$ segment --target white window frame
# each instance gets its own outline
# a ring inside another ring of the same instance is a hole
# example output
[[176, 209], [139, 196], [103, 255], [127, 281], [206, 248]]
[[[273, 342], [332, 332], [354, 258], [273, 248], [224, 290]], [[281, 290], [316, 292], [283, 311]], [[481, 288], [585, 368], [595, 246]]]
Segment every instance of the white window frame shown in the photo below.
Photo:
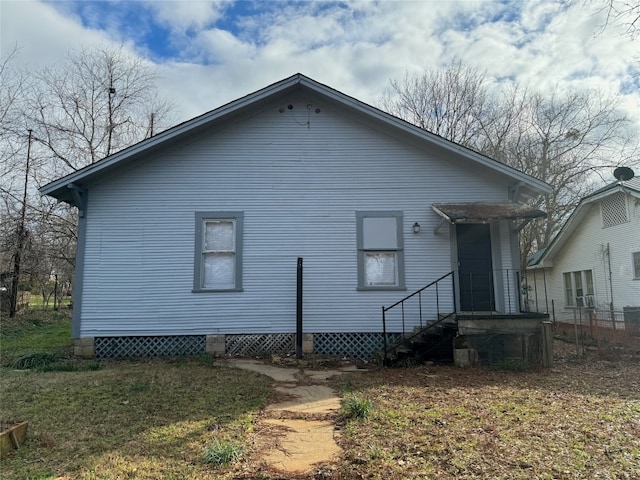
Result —
[[[242, 291], [243, 216], [243, 212], [196, 212], [195, 219], [194, 275], [193, 293], [211, 292], [219, 292]], [[209, 286], [205, 286], [205, 257], [218, 254], [225, 256], [229, 256], [233, 257], [233, 282], [228, 286], [221, 285]], [[233, 233], [234, 239], [232, 250], [207, 250], [205, 246], [206, 224], [216, 222], [231, 222], [233, 226]]]
[[[362, 211], [356, 213], [357, 230], [358, 290], [406, 290], [405, 283], [403, 236], [403, 214], [399, 211]], [[392, 256], [394, 260], [394, 283], [373, 283], [367, 280], [367, 259], [377, 255], [382, 256]], [[395, 227], [395, 232], [383, 232], [389, 234], [386, 240], [382, 240], [380, 244], [365, 238], [365, 219], [382, 219], [391, 220]]]

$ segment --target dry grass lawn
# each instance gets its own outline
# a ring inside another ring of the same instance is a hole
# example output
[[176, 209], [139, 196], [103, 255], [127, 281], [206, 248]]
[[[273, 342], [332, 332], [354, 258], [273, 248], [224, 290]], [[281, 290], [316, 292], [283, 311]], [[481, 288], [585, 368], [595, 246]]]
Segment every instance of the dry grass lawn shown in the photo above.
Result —
[[[559, 343], [557, 362], [552, 370], [524, 373], [475, 368], [461, 369], [449, 366], [418, 367], [367, 371], [335, 379], [332, 384], [343, 394], [353, 393], [372, 402], [366, 419], [336, 418], [338, 441], [344, 452], [339, 463], [319, 465], [313, 472], [297, 476], [306, 479], [635, 479], [640, 478], [640, 347], [634, 345], [605, 358], [595, 352], [578, 362], [569, 346]], [[277, 479], [292, 478], [267, 469], [261, 459], [265, 449], [274, 443], [276, 433], [260, 420], [262, 408], [277, 397], [270, 380], [257, 374], [213, 365], [210, 357], [91, 363], [92, 369], [73, 362], [71, 371], [17, 370], [6, 366], [9, 359], [3, 357], [0, 373], [0, 420], [29, 420], [28, 443], [0, 463], [0, 479]], [[41, 335], [48, 327], [46, 322], [33, 329], [31, 325], [23, 336], [18, 324], [4, 330], [2, 340], [16, 356], [28, 342], [24, 335]], [[217, 441], [238, 447], [239, 461], [218, 467], [207, 461], [205, 451]], [[52, 349], [62, 356], [60, 346], [50, 346], [41, 342], [39, 350]], [[60, 330], [59, 318], [49, 323], [56, 333]]]
[[590, 361], [584, 365], [568, 362], [557, 364], [551, 371], [519, 373], [446, 367], [414, 368], [398, 371], [375, 372], [349, 380], [342, 386], [372, 400], [373, 408], [366, 421], [346, 423], [342, 443], [346, 458], [336, 471], [343, 478], [401, 479], [407, 478], [461, 479], [639, 479], [640, 474], [640, 357], [611, 361]]

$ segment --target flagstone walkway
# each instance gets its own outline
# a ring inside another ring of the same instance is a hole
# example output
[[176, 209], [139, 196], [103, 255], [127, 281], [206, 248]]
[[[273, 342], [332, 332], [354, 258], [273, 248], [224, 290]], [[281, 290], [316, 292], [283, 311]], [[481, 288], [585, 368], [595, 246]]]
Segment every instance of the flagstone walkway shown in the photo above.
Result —
[[281, 367], [254, 360], [244, 359], [230, 359], [227, 364], [234, 367], [257, 372], [270, 377], [276, 382], [276, 390], [288, 399], [266, 407], [264, 423], [275, 427], [281, 434], [273, 444], [272, 448], [265, 453], [264, 460], [272, 468], [288, 473], [302, 473], [311, 470], [315, 464], [335, 460], [342, 452], [335, 439], [336, 433], [334, 419], [340, 407], [340, 399], [334, 390], [323, 384], [332, 376], [359, 371], [364, 371], [353, 365], [337, 369], [323, 370], [310, 370], [297, 367]]

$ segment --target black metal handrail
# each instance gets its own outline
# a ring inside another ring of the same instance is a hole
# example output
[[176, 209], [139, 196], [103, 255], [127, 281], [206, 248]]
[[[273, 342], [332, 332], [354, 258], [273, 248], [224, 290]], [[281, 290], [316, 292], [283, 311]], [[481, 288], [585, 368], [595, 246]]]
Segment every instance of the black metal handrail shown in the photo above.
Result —
[[[540, 274], [536, 269], [520, 272], [518, 278], [518, 283], [521, 287], [522, 293], [522, 310], [549, 313], [550, 311], [550, 301], [548, 296], [545, 269], [542, 269]], [[541, 282], [537, 279], [539, 274], [541, 277]], [[538, 291], [539, 287], [542, 291]], [[531, 276], [533, 281], [531, 282]]]
[[[391, 305], [382, 307], [382, 318], [384, 353], [385, 362], [389, 352], [387, 333], [387, 312], [399, 306], [402, 335], [404, 342], [412, 339], [406, 336], [406, 318], [405, 305], [411, 299], [417, 296], [417, 308], [408, 316], [415, 322], [417, 316], [421, 330], [413, 336], [419, 335], [427, 329], [441, 324], [443, 320], [457, 314], [488, 316], [501, 316], [508, 314], [545, 313], [549, 312], [545, 277], [540, 287], [534, 273], [532, 286], [527, 281], [527, 275], [516, 269], [493, 269], [485, 274], [479, 273], [462, 273], [456, 270], [449, 272]], [[425, 327], [423, 294], [430, 289], [434, 290], [435, 296], [428, 310], [431, 314], [429, 325]], [[443, 319], [441, 312], [443, 297], [450, 306]], [[450, 290], [442, 295], [443, 283], [451, 278]], [[475, 302], [477, 292], [482, 293], [484, 304]], [[544, 291], [544, 298], [539, 302], [539, 287]], [[456, 296], [458, 292], [462, 297], [459, 306]], [[484, 279], [480, 282], [476, 281], [478, 277]], [[496, 285], [501, 285], [497, 293]], [[465, 291], [457, 292], [457, 287]], [[529, 297], [533, 293], [533, 300]]]
[[[542, 282], [536, 280], [535, 271], [533, 275], [533, 283], [528, 282], [527, 273], [516, 269], [492, 269], [485, 273], [479, 272], [466, 272], [456, 271], [460, 294], [459, 313], [487, 315], [491, 316], [520, 313], [549, 313], [549, 302], [547, 298], [546, 283], [544, 276], [540, 279]], [[541, 299], [538, 289], [542, 290], [543, 296]]]
[[[423, 330], [422, 292], [433, 287], [435, 288], [436, 302], [436, 322], [428, 327], [433, 327], [455, 314], [456, 305], [455, 290], [455, 271], [451, 271], [435, 280], [430, 283], [393, 304], [387, 307], [382, 306], [383, 339], [384, 351], [384, 356], [383, 363], [387, 361], [388, 352], [387, 337], [386, 312], [400, 305], [401, 307], [402, 330], [403, 338], [405, 334], [405, 315], [404, 304], [413, 297], [418, 296], [418, 306], [420, 325], [421, 330]], [[441, 318], [440, 309], [439, 286], [440, 282], [444, 281], [447, 277], [451, 277], [451, 289], [453, 301], [452, 304], [453, 311]]]

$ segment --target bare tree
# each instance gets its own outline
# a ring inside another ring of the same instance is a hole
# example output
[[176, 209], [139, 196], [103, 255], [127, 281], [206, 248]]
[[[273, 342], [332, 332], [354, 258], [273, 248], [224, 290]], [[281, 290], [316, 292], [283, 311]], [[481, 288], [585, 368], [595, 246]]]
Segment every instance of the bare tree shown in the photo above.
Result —
[[173, 104], [158, 98], [156, 84], [157, 76], [150, 66], [138, 58], [131, 56], [121, 48], [105, 48], [94, 50], [84, 50], [69, 53], [67, 64], [56, 67], [44, 69], [35, 76], [37, 81], [30, 97], [29, 122], [34, 130], [35, 137], [44, 147], [53, 164], [49, 166], [55, 176], [82, 168], [137, 142], [166, 127]]
[[473, 147], [480, 128], [480, 118], [487, 103], [487, 93], [484, 74], [473, 68], [464, 65], [458, 60], [443, 69], [424, 70], [419, 76], [406, 73], [402, 81], [390, 80], [394, 95], [387, 95], [381, 100], [382, 108], [396, 116], [438, 135], [466, 146]]
[[[24, 103], [23, 93], [26, 85], [26, 77], [14, 67], [14, 62], [19, 53], [17, 46], [5, 57], [0, 60], [0, 192], [3, 196], [7, 193], [15, 194], [20, 188], [24, 175], [21, 166], [24, 162], [27, 132], [20, 121]], [[8, 208], [6, 201], [4, 206]]]
[[637, 40], [640, 35], [640, 0], [599, 0], [594, 4], [598, 6], [597, 14], [604, 14], [604, 19], [596, 31], [596, 35], [600, 35], [611, 27], [617, 27], [622, 30], [621, 35], [626, 37], [636, 45], [635, 53], [629, 60], [629, 64], [633, 66], [629, 70], [629, 76], [636, 78], [640, 76], [640, 48], [637, 47]]
[[30, 73], [28, 77], [13, 66], [12, 61], [19, 53], [17, 49], [0, 64], [0, 191], [3, 225], [0, 241], [3, 280], [10, 278], [12, 293], [25, 283], [21, 278], [21, 273], [38, 285], [43, 296], [48, 296], [52, 272], [56, 272], [61, 283], [69, 283], [72, 277], [76, 237], [75, 210], [39, 196], [37, 188], [62, 175], [80, 169], [150, 136], [168, 127], [172, 103], [158, 99], [155, 83], [157, 78], [152, 68], [141, 60], [129, 55], [122, 47], [71, 52], [64, 64]]
[[564, 94], [557, 90], [545, 95], [516, 85], [491, 91], [484, 75], [473, 69], [456, 62], [443, 70], [427, 71], [415, 77], [406, 76], [403, 82], [390, 81], [396, 97], [386, 96], [382, 102], [383, 108], [417, 125], [545, 181], [553, 186], [553, 193], [537, 201], [537, 205], [548, 213], [547, 219], [530, 223], [521, 233], [521, 266], [525, 266], [527, 256], [550, 242], [581, 197], [594, 188], [593, 175], [603, 171], [609, 177], [609, 170], [619, 164], [631, 164], [633, 152], [637, 152], [638, 144], [631, 131], [628, 118], [619, 110], [616, 98], [607, 97], [596, 91], [571, 92]]
[[629, 36], [632, 40], [636, 38], [640, 31], [640, 1], [636, 0], [603, 0], [604, 4], [600, 10], [604, 12], [606, 16], [605, 21], [601, 28], [603, 30], [611, 24], [621, 25], [625, 30], [625, 34]]
[[546, 221], [532, 224], [522, 232], [523, 251], [527, 254], [548, 244], [579, 200], [593, 188], [593, 172], [600, 172], [608, 177], [612, 168], [617, 165], [611, 160], [621, 153], [630, 134], [627, 128], [629, 120], [617, 107], [617, 100], [595, 91], [572, 92], [565, 95], [553, 90], [549, 95], [544, 96], [539, 93], [529, 93], [513, 103], [520, 105], [521, 109], [516, 122], [511, 123], [510, 131], [506, 136], [507, 140], [501, 149], [487, 151], [495, 158], [547, 182], [555, 188], [552, 194], [546, 197], [540, 206], [549, 214]]
[[3, 200], [3, 218], [7, 223], [7, 228], [2, 232], [5, 236], [2, 240], [2, 271], [3, 287], [8, 284], [8, 312], [10, 317], [16, 314], [18, 291], [23, 255], [28, 243], [28, 231], [26, 227], [26, 201], [28, 190], [30, 142], [27, 143], [26, 163], [24, 168], [14, 168], [22, 163], [23, 150], [19, 130], [19, 111], [25, 77], [10, 67], [18, 52], [17, 46], [9, 55], [0, 61], [0, 177], [2, 181], [0, 188]]

